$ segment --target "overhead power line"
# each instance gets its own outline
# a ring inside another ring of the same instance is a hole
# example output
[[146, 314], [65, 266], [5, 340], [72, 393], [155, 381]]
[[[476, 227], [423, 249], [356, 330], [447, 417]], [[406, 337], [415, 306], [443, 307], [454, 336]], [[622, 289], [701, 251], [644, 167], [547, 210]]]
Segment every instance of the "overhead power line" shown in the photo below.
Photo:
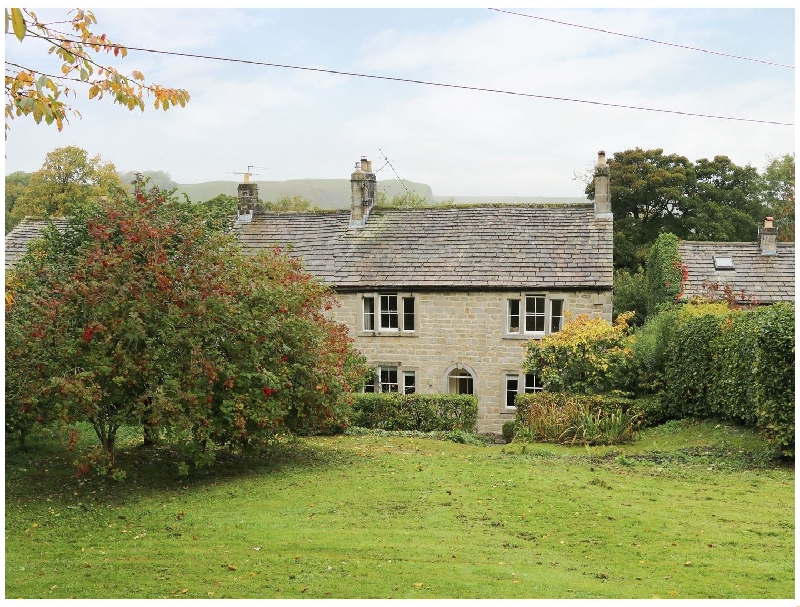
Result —
[[540, 94], [519, 92], [501, 89], [444, 83], [438, 82], [337, 70], [258, 61], [161, 50], [129, 46], [125, 49], [156, 54], [227, 62], [268, 67], [273, 67], [321, 73], [325, 73], [396, 82], [402, 82], [446, 88], [484, 92], [530, 98], [534, 98], [624, 109], [636, 110], [685, 116], [743, 122], [793, 127], [794, 123], [726, 116], [622, 104]]
[[388, 158], [379, 147], [379, 151], [385, 160], [386, 162], [385, 167], [387, 163], [394, 173], [397, 179], [401, 184], [406, 192], [409, 192], [403, 180], [399, 176], [391, 163]]
[[673, 43], [617, 32], [611, 31], [589, 26], [560, 21], [544, 17], [495, 8], [489, 8], [489, 10], [512, 15], [540, 20], [567, 26], [575, 27], [628, 38], [689, 50], [731, 58], [760, 63], [773, 66], [795, 69], [795, 66], [758, 59], [741, 56], [695, 47]]

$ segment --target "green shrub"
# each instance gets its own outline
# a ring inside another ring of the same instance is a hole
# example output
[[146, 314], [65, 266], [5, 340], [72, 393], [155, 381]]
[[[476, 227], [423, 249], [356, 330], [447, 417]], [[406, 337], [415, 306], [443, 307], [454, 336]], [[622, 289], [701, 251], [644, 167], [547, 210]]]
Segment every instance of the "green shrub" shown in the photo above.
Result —
[[713, 359], [711, 384], [707, 392], [708, 408], [722, 418], [735, 420], [749, 426], [754, 426], [756, 421], [755, 404], [755, 382], [753, 381], [757, 340], [756, 330], [758, 314], [738, 311], [733, 313], [720, 324], [719, 331], [711, 345]]
[[351, 420], [351, 425], [374, 429], [395, 430], [414, 430], [423, 432], [460, 430], [466, 432], [475, 432], [478, 410], [477, 397], [471, 395], [433, 394], [367, 393], [355, 395]]
[[507, 421], [502, 426], [502, 435], [505, 440], [508, 443], [512, 442], [515, 434], [516, 422], [514, 421]]
[[517, 437], [525, 441], [554, 442], [562, 444], [609, 445], [632, 441], [640, 423], [640, 415], [631, 399], [614, 396], [539, 392], [531, 394], [518, 395], [515, 400], [517, 411]]
[[526, 347], [525, 371], [539, 376], [546, 391], [594, 394], [610, 392], [628, 383], [628, 359], [630, 352], [627, 341], [629, 329], [627, 322], [634, 312], [629, 312], [619, 316], [613, 324], [604, 319], [583, 314], [573, 318], [565, 313], [566, 322], [562, 330], [546, 335], [542, 340], [530, 340]]
[[646, 395], [636, 398], [635, 403], [635, 407], [640, 414], [640, 418], [642, 427], [653, 427], [661, 425], [670, 421], [670, 417], [663, 403], [660, 395], [656, 394], [652, 395]]
[[673, 233], [661, 233], [651, 247], [647, 260], [647, 279], [646, 304], [648, 317], [655, 314], [665, 305], [675, 301], [680, 295], [682, 289], [683, 271], [679, 250], [679, 239]]
[[713, 381], [712, 366], [714, 362], [712, 344], [719, 331], [722, 318], [711, 313], [705, 313], [701, 315], [684, 318], [682, 313], [680, 321], [666, 347], [664, 354], [664, 385], [663, 402], [672, 417], [677, 418], [690, 416], [711, 417], [721, 412], [715, 411], [710, 408], [707, 394]]
[[794, 456], [795, 412], [795, 317], [793, 304], [781, 303], [757, 311], [756, 339], [757, 345], [755, 356], [754, 374], [757, 424], [764, 430], [768, 437], [778, 445], [785, 456]]
[[633, 371], [634, 378], [631, 387], [637, 397], [663, 392], [664, 386], [664, 356], [667, 345], [671, 340], [678, 323], [678, 308], [671, 308], [647, 319], [645, 324], [634, 333], [632, 340], [632, 351], [630, 367]]

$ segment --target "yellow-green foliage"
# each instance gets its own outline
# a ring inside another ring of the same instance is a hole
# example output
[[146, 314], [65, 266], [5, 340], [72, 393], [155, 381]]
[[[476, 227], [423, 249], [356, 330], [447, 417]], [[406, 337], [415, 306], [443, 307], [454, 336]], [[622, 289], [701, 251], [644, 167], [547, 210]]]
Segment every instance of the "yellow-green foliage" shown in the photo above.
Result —
[[549, 334], [542, 339], [529, 342], [527, 346], [526, 372], [538, 374], [546, 391], [567, 391], [581, 393], [603, 393], [617, 388], [631, 352], [627, 338], [630, 329], [627, 322], [633, 316], [633, 312], [619, 315], [613, 324], [601, 318], [594, 318], [584, 314], [572, 318], [567, 314], [566, 323], [561, 331]]
[[612, 396], [541, 392], [530, 394], [518, 395], [515, 401], [517, 412], [516, 422], [519, 429], [514, 440], [550, 442], [565, 444], [608, 445], [631, 441], [640, 424], [640, 414], [634, 410], [632, 400]]

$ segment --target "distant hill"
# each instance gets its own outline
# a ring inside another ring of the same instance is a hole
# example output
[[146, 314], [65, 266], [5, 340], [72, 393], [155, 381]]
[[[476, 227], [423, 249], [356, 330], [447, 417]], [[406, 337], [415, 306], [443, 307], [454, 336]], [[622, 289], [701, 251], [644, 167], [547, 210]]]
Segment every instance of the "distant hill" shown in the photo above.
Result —
[[488, 195], [484, 196], [454, 196], [450, 197], [440, 196], [434, 196], [434, 201], [439, 202], [452, 199], [454, 203], [458, 204], [495, 203], [511, 203], [528, 204], [532, 203], [541, 204], [566, 204], [583, 203], [587, 202], [587, 197], [553, 197], [531, 196], [527, 197], [517, 196], [495, 196]]
[[[321, 209], [342, 209], [349, 208], [351, 203], [350, 181], [346, 179], [301, 179], [282, 181], [257, 181], [260, 199], [266, 201], [274, 201], [285, 195], [292, 197], [298, 195], [302, 196]], [[236, 196], [238, 182], [228, 181], [215, 181], [196, 184], [182, 184], [177, 186], [177, 194], [185, 193], [194, 203], [211, 199], [220, 194]], [[378, 181], [378, 190], [384, 192], [389, 200], [395, 196], [406, 192], [402, 184], [396, 180]], [[405, 181], [405, 188], [434, 201], [430, 185]]]

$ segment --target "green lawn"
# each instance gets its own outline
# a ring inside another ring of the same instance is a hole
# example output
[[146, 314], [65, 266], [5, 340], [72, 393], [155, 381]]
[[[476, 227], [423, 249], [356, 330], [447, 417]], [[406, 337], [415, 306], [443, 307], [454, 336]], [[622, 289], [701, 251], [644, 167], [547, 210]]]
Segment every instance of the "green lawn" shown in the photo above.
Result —
[[132, 446], [120, 456], [129, 470], [123, 482], [75, 479], [74, 455], [42, 439], [37, 450], [25, 454], [6, 448], [6, 598], [302, 598], [792, 598], [794, 594], [794, 466], [769, 461], [766, 447], [752, 433], [726, 425], [675, 422], [646, 432], [638, 443], [623, 450], [534, 445], [476, 446], [418, 437], [351, 436], [308, 438], [283, 447], [268, 461], [230, 461], [205, 475], [178, 476], [175, 465], [167, 475], [158, 472], [163, 453]]

